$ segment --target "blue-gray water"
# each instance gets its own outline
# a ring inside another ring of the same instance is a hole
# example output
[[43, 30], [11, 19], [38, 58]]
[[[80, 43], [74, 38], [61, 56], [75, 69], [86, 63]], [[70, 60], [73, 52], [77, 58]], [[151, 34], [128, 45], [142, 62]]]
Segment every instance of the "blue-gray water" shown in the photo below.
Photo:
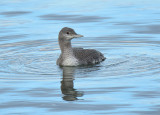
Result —
[[[0, 3], [0, 115], [7, 115], [16, 114], [29, 115], [34, 114], [38, 115], [73, 114], [79, 115], [96, 114], [131, 115], [160, 115], [160, 52], [160, 0], [83, 0], [10, 0], [1, 0]], [[74, 47], [92, 48], [101, 51], [107, 59], [102, 63], [97, 65], [85, 67], [69, 67], [59, 68], [56, 64], [56, 60], [60, 53], [60, 51], [57, 40], [58, 33], [62, 27], [69, 27], [74, 28], [76, 32], [85, 36], [84, 38], [74, 39], [72, 42]]]

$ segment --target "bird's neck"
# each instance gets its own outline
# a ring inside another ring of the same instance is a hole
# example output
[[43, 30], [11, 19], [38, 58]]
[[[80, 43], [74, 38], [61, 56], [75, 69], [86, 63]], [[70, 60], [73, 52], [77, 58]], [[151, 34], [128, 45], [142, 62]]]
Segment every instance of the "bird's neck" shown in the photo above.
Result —
[[59, 45], [61, 50], [62, 56], [62, 57], [66, 57], [66, 58], [70, 56], [72, 57], [73, 55], [73, 50], [71, 45], [71, 41], [59, 41]]

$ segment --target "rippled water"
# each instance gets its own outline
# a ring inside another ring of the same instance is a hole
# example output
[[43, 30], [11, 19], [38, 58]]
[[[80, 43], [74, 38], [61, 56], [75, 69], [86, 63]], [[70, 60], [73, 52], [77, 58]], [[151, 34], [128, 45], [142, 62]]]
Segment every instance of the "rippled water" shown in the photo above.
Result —
[[[0, 101], [0, 111], [1, 115], [7, 114], [35, 114], [39, 115], [44, 114], [50, 115], [55, 114], [101, 114], [113, 114], [122, 115], [126, 114], [139, 115], [144, 115], [149, 114], [156, 115], [160, 114], [160, 93], [159, 88], [160, 78], [160, 56], [159, 52], [160, 46], [160, 0], [155, 0], [149, 1], [145, 0], [137, 1], [125, 0], [121, 1], [109, 0], [96, 0], [92, 1], [86, 0], [67, 1], [49, 0], [6, 0], [4, 1], [0, 1]], [[84, 38], [74, 39], [72, 42], [75, 47], [93, 48], [103, 52], [107, 59], [100, 64], [92, 66], [78, 67], [65, 67], [61, 68], [56, 65], [56, 60], [60, 53], [60, 51], [57, 40], [58, 33], [62, 27], [69, 27], [74, 28], [76, 32], [85, 36]]]

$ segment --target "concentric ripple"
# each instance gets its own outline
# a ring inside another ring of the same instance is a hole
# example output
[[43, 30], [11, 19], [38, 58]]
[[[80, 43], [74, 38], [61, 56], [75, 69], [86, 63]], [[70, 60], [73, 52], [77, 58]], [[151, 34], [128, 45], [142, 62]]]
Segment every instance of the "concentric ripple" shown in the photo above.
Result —
[[[19, 74], [24, 75], [22, 74], [43, 75], [53, 75], [57, 74], [58, 66], [56, 66], [56, 61], [59, 55], [60, 51], [61, 50], [56, 50], [59, 48], [52, 45], [54, 43], [44, 42], [44, 44], [42, 39], [42, 43], [40, 42], [34, 42], [34, 47], [30, 48], [26, 47], [26, 44], [22, 44], [17, 47], [23, 47], [23, 50], [19, 49], [15, 46], [10, 49], [6, 51], [1, 51], [0, 63], [1, 67], [0, 66], [0, 71], [4, 73]], [[79, 72], [82, 72], [77, 74], [85, 73], [87, 69], [93, 71], [101, 71], [102, 76], [119, 76], [124, 75], [141, 74], [158, 72], [158, 70], [160, 67], [160, 62], [158, 58], [159, 57], [151, 57], [147, 55], [142, 55], [138, 54], [134, 56], [127, 56], [121, 52], [121, 56], [117, 57], [109, 57], [110, 55], [104, 49], [108, 49], [108, 45], [106, 48], [105, 45], [104, 43], [100, 48], [104, 50], [101, 51], [104, 52], [109, 58], [107, 59], [102, 63], [98, 65], [92, 66], [91, 68], [85, 67], [80, 67], [82, 71]], [[125, 49], [126, 45], [120, 42], [118, 46]], [[9, 43], [4, 47], [8, 46], [8, 48], [10, 47]], [[92, 42], [88, 44], [88, 47], [91, 43], [92, 45]], [[96, 69], [98, 67], [101, 69]], [[100, 46], [95, 46], [97, 47], [99, 48], [99, 47]], [[80, 42], [76, 43], [79, 44], [79, 43]], [[90, 74], [92, 74], [91, 71]], [[26, 42], [27, 43], [30, 41]], [[103, 44], [98, 44], [101, 45]]]

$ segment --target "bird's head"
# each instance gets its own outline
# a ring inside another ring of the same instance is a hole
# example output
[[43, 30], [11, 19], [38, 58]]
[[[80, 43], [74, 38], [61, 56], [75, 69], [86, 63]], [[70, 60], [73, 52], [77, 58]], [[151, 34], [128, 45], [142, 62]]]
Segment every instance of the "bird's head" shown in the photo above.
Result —
[[64, 27], [64, 29], [63, 27], [59, 33], [59, 39], [66, 41], [69, 41], [73, 39], [74, 38], [84, 37], [82, 36], [84, 35], [77, 34], [72, 28]]

